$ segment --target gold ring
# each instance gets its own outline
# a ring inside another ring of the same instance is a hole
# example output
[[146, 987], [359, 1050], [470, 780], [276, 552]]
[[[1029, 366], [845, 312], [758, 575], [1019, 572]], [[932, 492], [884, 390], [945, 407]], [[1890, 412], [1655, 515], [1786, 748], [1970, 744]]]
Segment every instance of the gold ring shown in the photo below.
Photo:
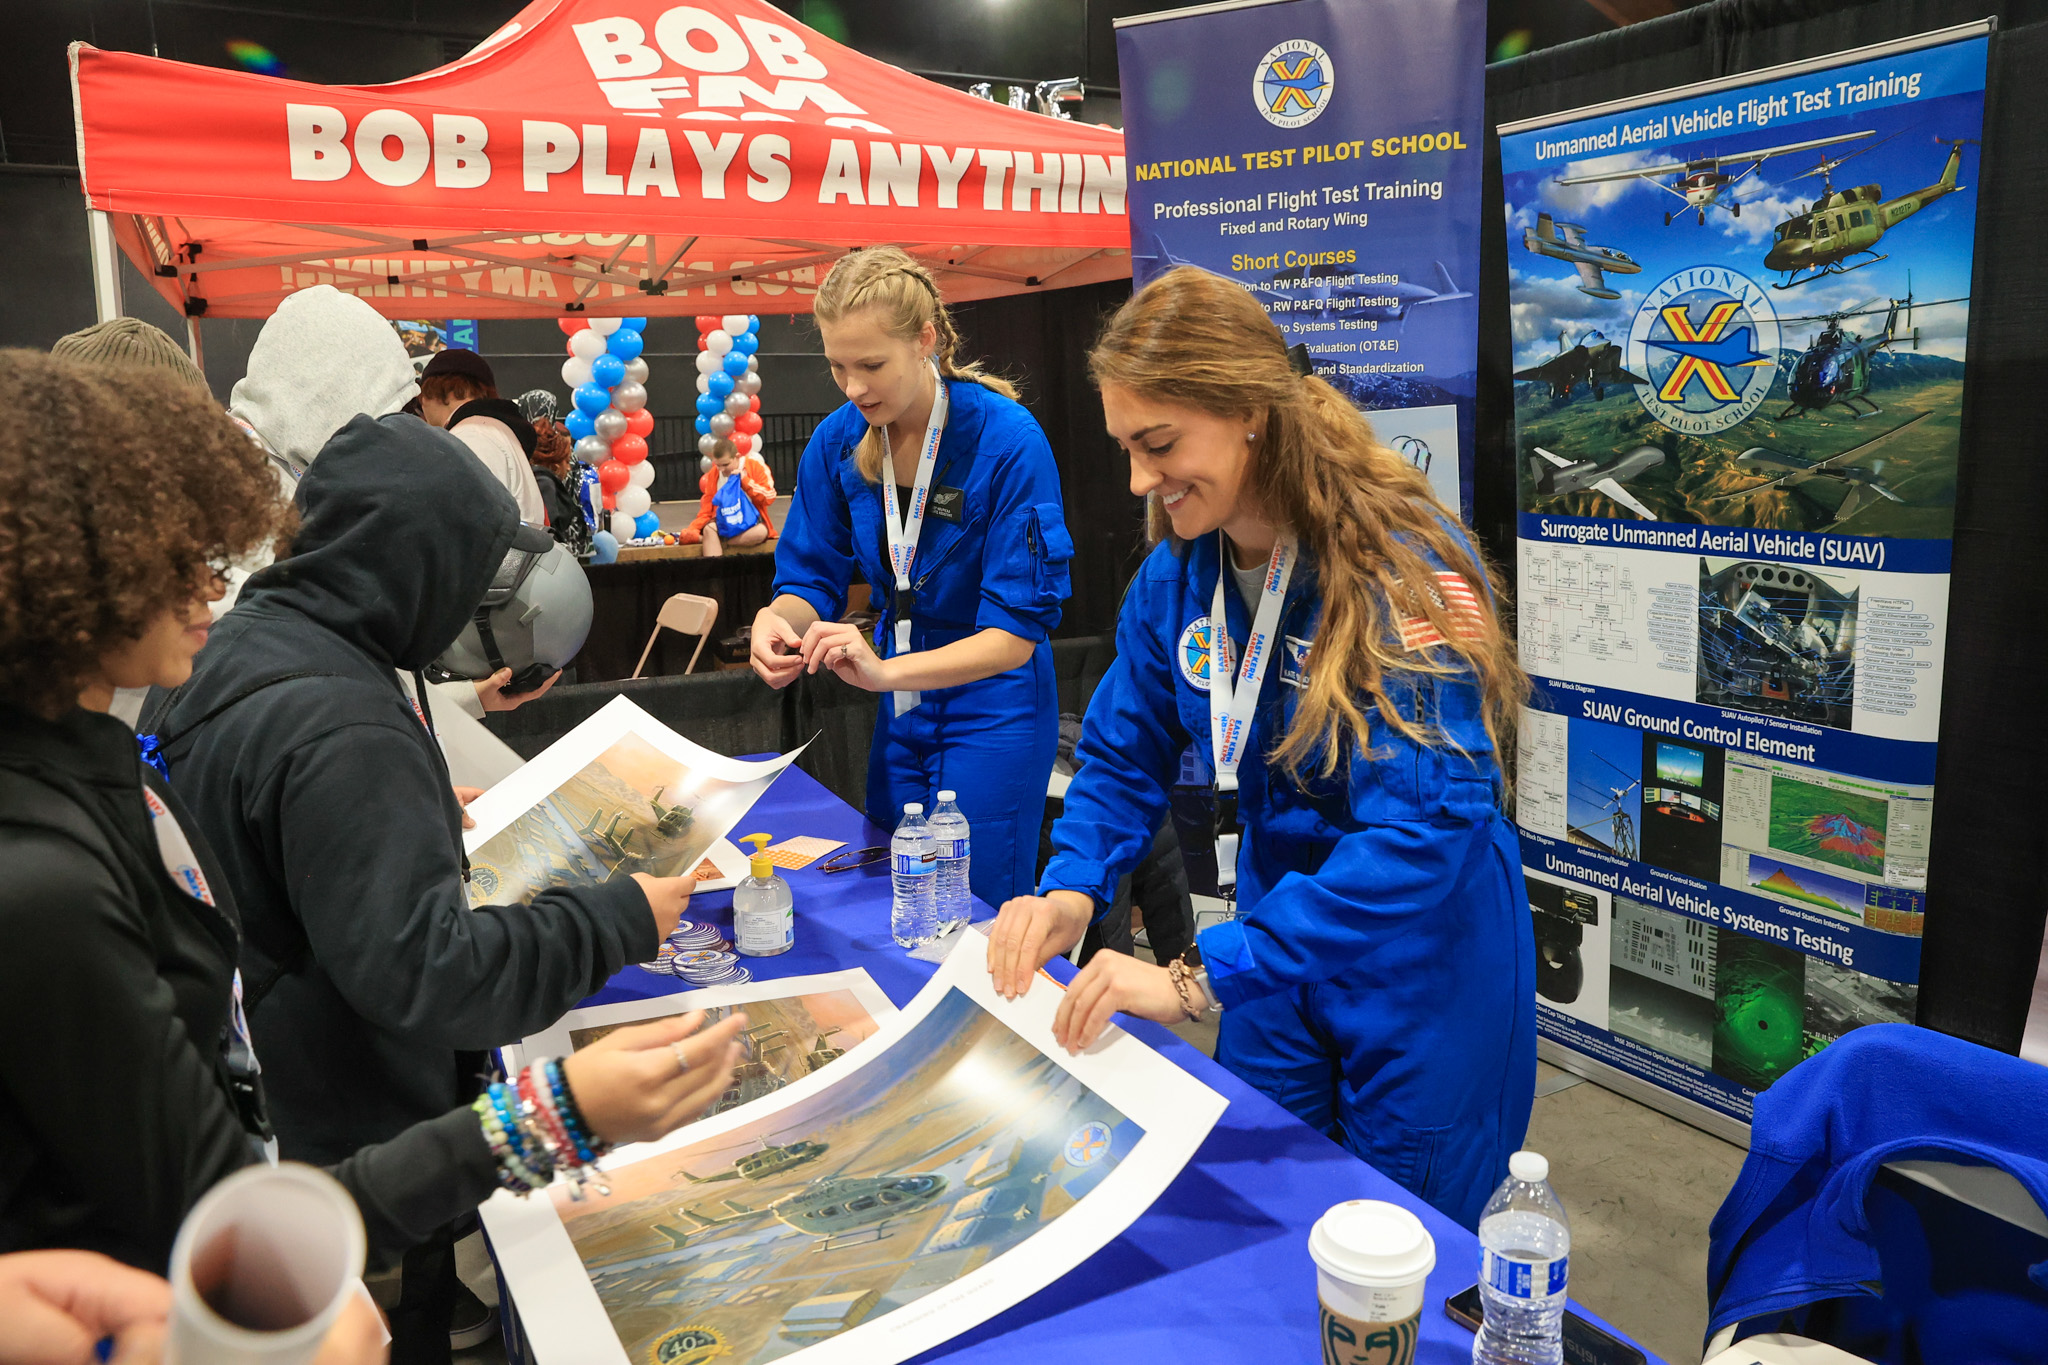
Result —
[[670, 1048], [677, 1062], [680, 1074], [686, 1075], [691, 1069], [690, 1065], [684, 1052], [681, 1041], [675, 1041], [670, 1044]]

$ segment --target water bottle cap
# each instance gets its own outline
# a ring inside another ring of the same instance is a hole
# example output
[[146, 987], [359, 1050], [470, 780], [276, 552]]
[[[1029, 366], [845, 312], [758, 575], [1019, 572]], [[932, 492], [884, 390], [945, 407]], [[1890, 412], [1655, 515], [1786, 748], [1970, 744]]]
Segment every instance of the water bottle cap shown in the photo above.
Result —
[[956, 801], [956, 793], [951, 790], [942, 790], [937, 793], [937, 800], [942, 803]]
[[903, 811], [905, 815], [922, 815], [924, 808], [922, 804], [913, 802], [904, 804]]
[[1509, 1163], [1509, 1174], [1516, 1180], [1534, 1183], [1546, 1181], [1549, 1169], [1547, 1158], [1534, 1151], [1523, 1150], [1512, 1154]]
[[1370, 1288], [1400, 1288], [1421, 1282], [1436, 1265], [1434, 1241], [1418, 1217], [1407, 1209], [1384, 1201], [1352, 1200], [1332, 1206], [1314, 1225], [1308, 1244], [1312, 1257], [1323, 1270], [1343, 1281]]

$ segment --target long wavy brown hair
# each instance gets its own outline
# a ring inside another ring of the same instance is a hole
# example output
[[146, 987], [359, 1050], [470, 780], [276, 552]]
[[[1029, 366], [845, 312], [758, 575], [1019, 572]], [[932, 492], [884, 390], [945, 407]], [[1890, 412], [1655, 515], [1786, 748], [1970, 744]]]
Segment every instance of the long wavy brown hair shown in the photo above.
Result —
[[[1251, 446], [1245, 484], [1276, 525], [1296, 532], [1319, 582], [1322, 610], [1305, 692], [1274, 756], [1296, 777], [1313, 756], [1325, 777], [1336, 770], [1355, 742], [1360, 752], [1371, 752], [1370, 716], [1417, 743], [1456, 746], [1438, 725], [1397, 705], [1390, 685], [1405, 677], [1451, 678], [1469, 671], [1481, 689], [1485, 726], [1505, 780], [1529, 684], [1494, 606], [1503, 589], [1499, 576], [1433, 493], [1424, 475], [1377, 439], [1366, 417], [1324, 379], [1296, 374], [1279, 329], [1241, 286], [1194, 267], [1178, 267], [1153, 280], [1112, 316], [1090, 356], [1090, 373], [1099, 387], [1119, 386], [1151, 400], [1263, 425], [1263, 438]], [[1448, 605], [1436, 588], [1439, 565], [1467, 581], [1480, 605], [1477, 618]], [[1402, 624], [1423, 617], [1446, 644], [1422, 651], [1404, 647]]]
[[49, 717], [68, 709], [109, 650], [141, 637], [165, 610], [186, 604], [221, 565], [276, 537], [290, 523], [290, 509], [263, 454], [207, 393], [162, 370], [94, 365], [20, 350], [0, 351], [0, 390], [14, 396], [8, 421], [0, 424], [0, 698]]
[[[883, 332], [900, 340], [916, 342], [928, 322], [934, 326], [936, 337], [934, 356], [943, 377], [972, 380], [1014, 401], [1019, 395], [1014, 383], [986, 371], [977, 363], [958, 360], [960, 339], [930, 271], [910, 254], [896, 247], [871, 247], [848, 254], [833, 266], [813, 301], [813, 315], [820, 324], [834, 324], [856, 312], [872, 309]], [[879, 429], [869, 429], [855, 451], [856, 467], [868, 482], [879, 482], [883, 453]]]

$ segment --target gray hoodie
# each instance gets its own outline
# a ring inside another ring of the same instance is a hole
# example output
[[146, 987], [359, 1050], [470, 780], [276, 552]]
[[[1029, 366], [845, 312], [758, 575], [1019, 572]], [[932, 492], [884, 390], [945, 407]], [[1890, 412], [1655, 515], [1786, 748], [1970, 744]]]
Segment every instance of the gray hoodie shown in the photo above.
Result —
[[295, 474], [303, 474], [329, 439], [359, 413], [379, 417], [399, 411], [419, 392], [413, 365], [394, 329], [367, 302], [323, 284], [288, 295], [262, 329], [252, 351], [245, 377], [233, 387], [229, 413], [251, 426]]

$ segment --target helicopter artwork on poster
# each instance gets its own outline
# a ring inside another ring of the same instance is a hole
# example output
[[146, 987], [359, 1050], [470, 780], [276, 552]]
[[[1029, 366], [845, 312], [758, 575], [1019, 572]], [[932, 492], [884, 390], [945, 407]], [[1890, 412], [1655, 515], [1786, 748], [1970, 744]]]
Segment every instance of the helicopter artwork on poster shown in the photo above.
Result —
[[1539, 1019], [1546, 1036], [1635, 1076], [1685, 1117], [1745, 1125], [1754, 1095], [1796, 1060], [1860, 1023], [1913, 1016], [1945, 646], [1979, 185], [1993, 172], [1982, 147], [1987, 28], [1977, 24], [1501, 128], [1510, 275], [1522, 656], [1536, 687], [1523, 732], [1518, 810], [1537, 926]]

